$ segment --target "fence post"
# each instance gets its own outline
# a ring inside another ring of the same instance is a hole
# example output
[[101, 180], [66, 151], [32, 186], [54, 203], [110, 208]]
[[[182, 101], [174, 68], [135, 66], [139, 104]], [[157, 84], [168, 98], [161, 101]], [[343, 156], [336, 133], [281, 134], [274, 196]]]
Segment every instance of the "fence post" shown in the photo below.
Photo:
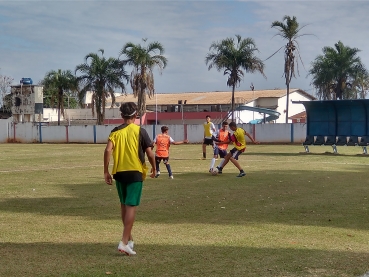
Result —
[[93, 130], [94, 142], [96, 145], [96, 125], [93, 125]]
[[295, 142], [294, 141], [294, 125], [295, 124], [291, 123], [291, 143]]
[[66, 142], [69, 143], [69, 129], [67, 125], [65, 126], [66, 128]]

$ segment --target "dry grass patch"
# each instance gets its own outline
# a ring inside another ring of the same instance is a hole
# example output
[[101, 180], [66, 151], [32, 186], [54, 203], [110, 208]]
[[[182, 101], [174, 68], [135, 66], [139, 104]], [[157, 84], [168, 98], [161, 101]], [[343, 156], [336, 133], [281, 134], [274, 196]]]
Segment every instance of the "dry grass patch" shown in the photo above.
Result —
[[139, 208], [134, 228], [137, 256], [127, 258], [116, 251], [121, 232], [118, 197], [114, 187], [104, 185], [102, 162], [104, 145], [10, 144], [0, 144], [0, 180], [1, 276], [104, 276], [108, 275], [119, 276], [320, 276], [362, 276], [369, 271], [369, 226], [368, 217], [369, 201], [368, 158], [357, 154], [360, 149], [353, 147], [340, 148], [340, 155], [324, 154], [329, 148], [317, 147], [310, 150], [321, 153], [301, 154], [303, 147], [294, 145], [251, 145], [240, 159], [248, 175], [243, 178], [236, 178], [237, 171], [231, 164], [225, 168], [222, 175], [212, 176], [207, 172], [211, 160], [201, 160], [201, 145], [184, 145], [171, 147], [171, 163], [175, 179], [169, 181], [163, 166], [161, 178], [146, 180], [144, 187], [142, 204]]

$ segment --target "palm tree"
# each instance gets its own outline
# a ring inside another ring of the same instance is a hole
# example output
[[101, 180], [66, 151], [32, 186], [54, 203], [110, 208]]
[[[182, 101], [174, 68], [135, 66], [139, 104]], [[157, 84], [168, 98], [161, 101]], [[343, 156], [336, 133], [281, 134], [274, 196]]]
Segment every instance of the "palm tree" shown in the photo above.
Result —
[[85, 56], [85, 63], [76, 66], [75, 73], [79, 72], [81, 75], [76, 78], [81, 88], [79, 92], [79, 101], [81, 103], [87, 92], [92, 90], [92, 114], [96, 111], [97, 117], [97, 124], [102, 125], [105, 118], [105, 111], [106, 99], [110, 96], [112, 100], [111, 106], [115, 105], [115, 99], [114, 88], [120, 88], [125, 93], [125, 87], [124, 80], [128, 84], [129, 77], [124, 69], [123, 63], [119, 59], [111, 58], [106, 59], [103, 55], [105, 50], [100, 49], [101, 55], [91, 53]]
[[254, 42], [251, 38], [242, 39], [241, 35], [236, 35], [236, 41], [232, 38], [227, 38], [218, 42], [213, 42], [208, 51], [212, 51], [206, 55], [205, 62], [209, 70], [214, 67], [219, 71], [224, 70], [224, 75], [228, 75], [227, 86], [232, 87], [232, 96], [231, 105], [232, 121], [234, 121], [234, 97], [235, 87], [239, 85], [244, 75], [244, 71], [246, 72], [253, 73], [257, 71], [261, 73], [265, 78], [264, 71], [264, 65], [262, 61], [254, 55], [254, 52], [258, 51]]
[[312, 63], [312, 67], [309, 71], [309, 75], [312, 75], [312, 83], [317, 90], [318, 98], [327, 99], [353, 99], [357, 98], [357, 88], [361, 91], [361, 97], [365, 97], [365, 92], [368, 88], [368, 73], [358, 54], [360, 50], [356, 48], [350, 48], [339, 41], [334, 48], [330, 47], [323, 47], [323, 55], [318, 55]]
[[58, 125], [60, 125], [60, 117], [61, 113], [64, 117], [64, 100], [65, 102], [64, 96], [66, 91], [77, 91], [77, 83], [75, 77], [70, 70], [62, 70], [60, 69], [56, 71], [52, 70], [48, 72], [42, 82], [41, 82], [44, 86], [44, 90], [50, 94], [51, 96], [50, 102], [52, 107], [56, 100], [58, 108]]
[[368, 91], [369, 89], [369, 73], [367, 72], [358, 72], [356, 75], [352, 84], [352, 88], [355, 93], [356, 100], [357, 99], [365, 99]]
[[[133, 66], [130, 78], [130, 84], [133, 90], [134, 97], [138, 97], [138, 113], [140, 117], [140, 126], [142, 123], [142, 115], [144, 115], [146, 111], [146, 93], [150, 99], [155, 93], [153, 70], [155, 66], [159, 68], [160, 74], [167, 64], [167, 58], [163, 56], [165, 50], [162, 44], [158, 42], [149, 43], [146, 47], [139, 44], [134, 44], [130, 42], [124, 45], [119, 55], [125, 55], [126, 59], [122, 62], [126, 64]], [[142, 40], [146, 43], [146, 38]]]
[[[306, 26], [306, 24], [300, 28], [295, 16], [291, 17], [286, 15], [283, 18], [282, 22], [278, 21], [273, 21], [270, 28], [276, 28], [279, 32], [274, 36], [281, 36], [282, 38], [287, 40], [287, 44], [279, 49], [269, 57], [267, 59], [273, 56], [283, 48], [284, 48], [285, 56], [284, 71], [285, 83], [287, 87], [286, 98], [286, 123], [288, 123], [289, 97], [289, 92], [290, 84], [292, 77], [296, 78], [295, 73], [295, 63], [296, 65], [296, 69], [298, 74], [298, 59], [296, 59], [295, 53], [297, 53], [299, 57], [302, 64], [303, 64], [300, 56], [298, 47], [298, 43], [296, 39], [307, 34], [299, 34], [300, 30]], [[283, 22], [286, 21], [286, 23]]]
[[312, 75], [312, 83], [316, 90], [316, 94], [319, 99], [324, 100], [332, 100], [332, 81], [333, 77], [331, 76], [330, 67], [330, 63], [324, 56], [320, 55], [312, 63], [312, 67], [309, 71], [309, 75]]

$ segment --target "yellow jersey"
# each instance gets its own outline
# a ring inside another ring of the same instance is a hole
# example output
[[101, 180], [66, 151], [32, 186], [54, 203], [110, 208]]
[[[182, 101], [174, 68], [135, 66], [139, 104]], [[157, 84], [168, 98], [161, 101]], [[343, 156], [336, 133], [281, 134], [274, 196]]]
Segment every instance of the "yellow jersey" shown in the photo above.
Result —
[[113, 143], [114, 146], [112, 154], [114, 162], [112, 174], [116, 174], [118, 172], [133, 171], [137, 171], [142, 173], [142, 179], [144, 180], [146, 176], [147, 171], [147, 167], [145, 163], [143, 150], [140, 149], [141, 145], [140, 140], [140, 132], [141, 128], [137, 125], [132, 123], [132, 124], [125, 125], [115, 131], [113, 130], [108, 139]]
[[204, 137], [210, 139], [212, 138], [212, 134], [214, 133], [216, 129], [215, 130], [215, 125], [211, 122], [206, 122], [203, 124], [204, 130]]
[[243, 129], [238, 127], [234, 133], [235, 141], [233, 143], [236, 149], [241, 150], [246, 148], [246, 138], [245, 140], [246, 131]]

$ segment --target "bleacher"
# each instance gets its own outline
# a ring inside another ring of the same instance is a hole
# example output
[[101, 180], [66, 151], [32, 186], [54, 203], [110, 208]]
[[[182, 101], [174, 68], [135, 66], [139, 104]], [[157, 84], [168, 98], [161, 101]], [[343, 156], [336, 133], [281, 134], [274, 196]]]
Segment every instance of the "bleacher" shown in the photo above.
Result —
[[369, 136], [364, 136], [360, 137], [356, 136], [352, 136], [348, 137], [344, 136], [311, 136], [311, 135], [306, 137], [306, 139], [303, 143], [304, 148], [306, 153], [310, 153], [310, 151], [309, 146], [313, 145], [324, 146], [332, 146], [333, 153], [337, 154], [338, 153], [337, 146], [361, 146], [362, 148], [362, 152], [363, 154], [367, 154], [367, 147], [369, 144]]
[[359, 100], [338, 100], [316, 101], [312, 101], [292, 102], [303, 104], [306, 110], [307, 118], [306, 125], [307, 123], [307, 131], [306, 138], [303, 144], [306, 153], [310, 153], [310, 149], [309, 146], [331, 146], [334, 154], [338, 153], [338, 146], [358, 146], [362, 148], [362, 153], [367, 155], [367, 149], [369, 141], [369, 99], [361, 99]]

